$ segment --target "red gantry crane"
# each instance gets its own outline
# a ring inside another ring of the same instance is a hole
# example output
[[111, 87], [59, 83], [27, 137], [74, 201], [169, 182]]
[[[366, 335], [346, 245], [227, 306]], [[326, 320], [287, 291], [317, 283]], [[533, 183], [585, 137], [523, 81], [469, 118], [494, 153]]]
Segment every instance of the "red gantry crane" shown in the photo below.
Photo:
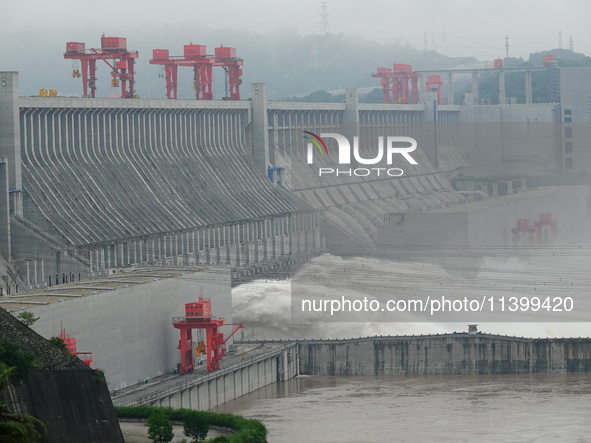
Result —
[[543, 213], [539, 215], [539, 221], [535, 223], [538, 245], [547, 244], [551, 245], [554, 241], [558, 231], [557, 225], [557, 221], [553, 219], [552, 214], [550, 213]]
[[153, 57], [149, 62], [150, 64], [163, 65], [166, 84], [167, 99], [177, 99], [177, 89], [178, 67], [183, 66], [192, 67], [194, 71], [194, 82], [193, 86], [195, 90], [196, 100], [210, 100], [213, 98], [212, 87], [212, 70], [214, 62], [213, 57], [206, 55], [206, 46], [190, 44], [191, 45], [184, 45], [184, 56], [169, 56], [169, 50], [161, 49], [153, 49]]
[[[418, 80], [421, 74], [412, 71], [412, 66], [405, 64], [394, 64], [393, 69], [381, 67], [378, 68], [376, 73], [371, 75], [375, 78], [380, 78], [380, 82], [384, 96], [384, 103], [393, 103], [418, 104]], [[411, 93], [409, 98], [409, 79], [411, 82]]]
[[87, 366], [91, 367], [93, 361], [92, 357], [92, 353], [88, 352], [77, 352], [77, 339], [66, 334], [64, 327], [60, 327], [60, 333], [59, 338], [63, 340], [65, 346], [68, 351], [71, 354], [77, 357], [84, 362]]
[[[198, 302], [194, 302], [185, 304], [185, 317], [174, 317], [172, 323], [175, 328], [180, 330], [180, 336], [179, 347], [181, 355], [181, 374], [191, 373], [194, 369], [193, 356], [193, 344], [192, 329], [204, 329], [206, 333], [205, 350], [207, 357], [207, 372], [219, 369], [221, 360], [226, 354], [226, 349], [225, 344], [239, 329], [243, 327], [243, 324], [225, 324], [223, 318], [213, 318], [211, 307], [211, 300], [200, 296]], [[219, 329], [223, 326], [236, 326], [226, 337]], [[198, 349], [202, 350], [202, 346], [198, 346]]]
[[83, 89], [84, 98], [89, 96], [88, 89], [90, 89], [90, 97], [95, 98], [96, 84], [96, 72], [97, 68], [96, 64], [97, 60], [101, 60], [107, 64], [111, 69], [111, 87], [117, 87], [121, 86], [121, 98], [135, 98], [134, 62], [138, 55], [138, 51], [128, 51], [126, 38], [114, 37], [105, 37], [104, 34], [101, 38], [101, 49], [91, 48], [87, 50], [84, 43], [76, 42], [67, 42], [64, 59], [80, 60], [81, 66], [81, 73], [75, 69], [72, 74], [72, 78], [77, 78], [82, 77]]
[[536, 228], [530, 225], [530, 219], [516, 219], [516, 226], [512, 230], [513, 238], [512, 236], [514, 246], [523, 246], [522, 241], [523, 237], [527, 236], [526, 246], [533, 246], [534, 240], [534, 235], [536, 232]]
[[243, 73], [241, 66], [243, 65], [243, 60], [236, 57], [236, 49], [231, 47], [221, 47], [215, 48], [215, 66], [220, 66], [227, 72], [227, 90], [225, 99], [234, 100], [240, 100], [240, 86], [242, 82], [241, 78], [240, 78]]
[[558, 232], [557, 223], [553, 218], [551, 213], [540, 213], [538, 221], [531, 225], [529, 219], [517, 219], [516, 223], [516, 227], [512, 228], [513, 240], [513, 244], [516, 246], [522, 246], [522, 237], [527, 233], [527, 246], [533, 246], [534, 244], [538, 246], [547, 245], [552, 245]]
[[178, 66], [192, 67], [194, 71], [194, 85], [196, 100], [209, 100], [213, 99], [212, 85], [213, 81], [213, 66], [220, 66], [226, 71], [228, 88], [225, 99], [234, 100], [240, 100], [240, 89], [243, 60], [236, 57], [236, 48], [224, 47], [215, 48], [214, 56], [206, 55], [206, 45], [184, 45], [184, 56], [169, 56], [169, 50], [163, 49], [154, 49], [150, 64], [160, 65], [164, 66], [164, 75], [166, 83], [166, 93], [168, 99], [177, 99], [178, 81]]

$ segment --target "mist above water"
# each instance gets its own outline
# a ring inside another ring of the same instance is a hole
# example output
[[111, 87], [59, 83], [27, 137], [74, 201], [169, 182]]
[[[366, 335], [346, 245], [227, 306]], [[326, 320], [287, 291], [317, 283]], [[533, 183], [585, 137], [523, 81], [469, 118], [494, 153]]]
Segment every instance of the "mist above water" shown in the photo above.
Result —
[[[468, 313], [464, 322], [450, 323], [435, 322], [410, 312], [392, 322], [387, 312], [376, 321], [375, 315], [370, 319], [363, 313], [353, 313], [352, 321], [342, 322], [319, 321], [314, 315], [292, 321], [291, 310], [292, 297], [297, 304], [302, 296], [291, 291], [297, 280], [297, 289], [336, 298], [345, 295], [352, 298], [386, 299], [393, 298], [400, 292], [452, 296], [462, 293], [469, 294], [484, 288], [493, 288], [499, 295], [517, 289], [525, 293], [534, 289], [565, 295], [576, 294], [577, 300], [586, 299], [585, 292], [588, 287], [586, 273], [591, 253], [588, 249], [539, 250], [530, 256], [512, 257], [504, 251], [478, 258], [471, 269], [469, 258], [458, 261], [455, 269], [430, 263], [414, 262], [398, 262], [359, 257], [345, 258], [325, 254], [312, 260], [301, 269], [294, 280], [259, 280], [233, 288], [233, 320], [245, 323], [244, 339], [301, 339], [350, 338], [381, 335], [412, 335], [460, 332], [467, 330], [467, 324], [472, 322]], [[489, 333], [530, 337], [581, 337], [590, 335], [588, 323], [559, 322], [499, 322], [481, 323], [478, 330]], [[589, 305], [579, 303], [578, 309], [587, 312]], [[464, 271], [469, 277], [462, 276], [458, 271]]]

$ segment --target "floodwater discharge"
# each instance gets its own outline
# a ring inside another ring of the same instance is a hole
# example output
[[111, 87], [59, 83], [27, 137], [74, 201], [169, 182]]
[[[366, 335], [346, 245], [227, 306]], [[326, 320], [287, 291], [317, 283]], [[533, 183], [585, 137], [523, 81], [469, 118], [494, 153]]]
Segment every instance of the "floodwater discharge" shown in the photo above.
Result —
[[[529, 337], [586, 337], [590, 335], [591, 299], [588, 295], [591, 284], [591, 248], [587, 246], [565, 248], [541, 248], [515, 257], [511, 248], [487, 251], [489, 255], [451, 256], [447, 262], [436, 256], [432, 261], [391, 261], [360, 257], [342, 258], [326, 254], [312, 260], [302, 269], [309, 283], [304, 290], [337, 298], [344, 294], [349, 297], [384, 300], [428, 294], [450, 298], [487, 294], [535, 297], [571, 296], [575, 302], [573, 313], [580, 318], [580, 322], [560, 321], [561, 312], [530, 312], [528, 322], [502, 321], [516, 317], [507, 316], [494, 322], [486, 322], [479, 325], [479, 329], [488, 333]], [[325, 313], [316, 316], [300, 314], [296, 320], [292, 319], [292, 303], [299, 304], [299, 297], [291, 289], [301, 290], [305, 285], [294, 286], [290, 280], [259, 280], [233, 288], [233, 320], [245, 324], [244, 339], [304, 339], [351, 338], [379, 335], [412, 335], [459, 332], [467, 330], [466, 324], [474, 322], [470, 313], [459, 313], [457, 322], [439, 322], [431, 320], [428, 315], [405, 313], [392, 318], [388, 312], [369, 315], [363, 312], [352, 312], [347, 322], [335, 322]], [[449, 251], [444, 251], [446, 256], [452, 255]]]
[[[223, 405], [216, 409], [262, 420], [269, 430], [269, 443], [298, 442], [324, 443], [366, 442], [591, 442], [591, 374], [503, 374], [499, 375], [461, 375], [350, 377], [303, 376], [287, 382], [271, 385]], [[591, 262], [591, 248], [584, 246], [564, 249], [539, 249], [529, 256], [513, 257], [508, 249], [486, 257], [455, 257], [450, 264], [433, 260], [391, 262], [369, 258], [342, 258], [325, 255], [311, 261], [306, 272], [317, 273], [320, 277], [315, 285], [318, 291], [330, 295], [349, 294], [379, 298], [382, 293], [392, 297], [396, 290], [429, 291], [452, 295], [462, 291], [476, 292], [484, 288], [507, 291], [517, 287], [520, 292], [543, 291], [576, 296], [582, 315], [591, 311], [587, 295], [591, 280], [588, 270]], [[244, 339], [299, 338], [346, 338], [379, 335], [399, 335], [464, 332], [470, 316], [462, 323], [437, 323], [411, 314], [403, 321], [367, 321], [362, 314], [353, 322], [291, 321], [291, 281], [259, 280], [233, 289], [233, 320], [246, 323]], [[587, 337], [591, 335], [588, 322], [555, 322], [540, 317], [540, 321], [481, 323], [478, 328], [483, 332], [530, 337]]]

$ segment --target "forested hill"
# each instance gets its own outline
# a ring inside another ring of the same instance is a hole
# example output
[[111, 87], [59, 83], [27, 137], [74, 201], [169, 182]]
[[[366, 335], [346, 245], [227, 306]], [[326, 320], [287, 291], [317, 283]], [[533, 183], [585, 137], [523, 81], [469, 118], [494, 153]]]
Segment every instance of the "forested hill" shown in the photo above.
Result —
[[463, 57], [459, 58], [447, 57], [434, 51], [420, 51], [409, 45], [403, 45], [394, 40], [390, 43], [380, 43], [357, 37], [341, 35], [303, 36], [292, 33], [279, 33], [267, 37], [254, 45], [265, 49], [248, 55], [248, 74], [250, 78], [267, 83], [271, 97], [275, 99], [289, 96], [306, 94], [319, 90], [336, 90], [351, 87], [379, 87], [379, 80], [371, 77], [378, 67], [391, 67], [395, 63], [411, 64], [414, 69], [442, 69], [475, 62], [475, 57]]
[[[370, 76], [379, 67], [391, 67], [395, 63], [411, 64], [415, 70], [421, 70], [492, 65], [492, 60], [478, 60], [474, 57], [448, 57], [435, 51], [425, 51], [406, 44], [394, 34], [388, 42], [378, 42], [359, 36], [329, 34], [325, 35], [300, 35], [295, 28], [283, 28], [267, 34], [235, 29], [217, 29], [180, 27], [163, 33], [148, 33], [141, 31], [118, 32], [121, 30], [111, 30], [112, 34], [127, 38], [129, 48], [139, 52], [136, 68], [136, 91], [141, 98], [165, 98], [165, 86], [161, 67], [149, 64], [153, 48], [169, 49], [171, 55], [181, 55], [185, 44], [193, 43], [206, 45], [209, 55], [219, 45], [236, 47], [238, 56], [244, 59], [242, 99], [250, 97], [250, 83], [265, 82], [268, 86], [270, 99], [277, 100], [292, 96], [301, 97], [319, 90], [332, 91], [350, 87], [365, 88], [379, 88], [379, 80]], [[18, 53], [11, 56], [5, 69], [19, 71], [20, 94], [36, 96], [41, 88], [56, 89], [59, 95], [80, 95], [82, 90], [80, 78], [72, 78], [72, 69], [79, 69], [79, 63], [62, 59], [66, 41], [85, 41], [88, 49], [100, 43], [100, 35], [85, 37], [85, 33], [65, 29], [50, 35], [34, 48], [35, 58]], [[555, 54], [560, 66], [591, 66], [589, 57], [570, 51], [557, 49], [532, 55], [527, 59], [507, 59], [506, 66], [512, 66], [527, 63], [540, 67], [543, 55], [550, 53]], [[190, 99], [194, 97], [192, 69], [179, 69], [178, 97]], [[103, 97], [119, 92], [110, 85], [110, 70], [105, 64], [99, 64], [97, 97]], [[214, 98], [224, 97], [224, 76], [219, 67], [214, 70]], [[380, 100], [381, 96], [378, 92], [373, 99]], [[507, 96], [514, 94], [509, 86]], [[15, 39], [26, 36], [18, 34]]]
[[[591, 58], [583, 54], [561, 49], [554, 50], [532, 53], [526, 61], [522, 58], [509, 58], [504, 60], [504, 67], [539, 67], [543, 65], [543, 57], [552, 54], [560, 67], [580, 67], [591, 66]], [[498, 72], [481, 73], [479, 84], [479, 95], [482, 103], [493, 104], [498, 104]], [[512, 72], [508, 71], [505, 75], [506, 96], [515, 98], [518, 103], [523, 103], [525, 99], [525, 83], [524, 72]], [[532, 91], [534, 103], [545, 103], [549, 101], [547, 71], [532, 71]], [[416, 69], [437, 69], [443, 64], [453, 61], [459, 62], [466, 59], [455, 59], [444, 57], [434, 51], [424, 54], [415, 54]], [[306, 95], [298, 97], [294, 96], [283, 98], [284, 100], [310, 102], [341, 102], [345, 97], [344, 93], [330, 93], [325, 90], [316, 90]], [[384, 100], [378, 81], [375, 79], [375, 89], [360, 94], [360, 102], [380, 103]], [[455, 104], [461, 103], [465, 92], [471, 92], [471, 81], [466, 78], [455, 81]], [[484, 66], [492, 66], [492, 61], [480, 63]], [[476, 61], [469, 58], [468, 63]], [[430, 64], [431, 59], [434, 63]]]
[[[586, 67], [591, 66], [591, 57], [565, 49], [554, 49], [530, 54], [527, 60], [520, 58], [509, 58], [504, 60], [504, 67], [538, 67], [543, 66], [543, 57], [549, 55], [553, 55], [559, 67]], [[498, 104], [498, 76], [494, 73], [482, 74], [479, 84], [479, 94], [481, 102], [489, 104]], [[523, 72], [507, 72], [505, 76], [505, 81], [506, 97], [510, 98], [514, 97], [518, 103], [523, 103], [525, 99], [525, 80]], [[532, 98], [534, 103], [546, 103], [550, 101], [548, 93], [548, 83], [547, 72], [543, 71], [532, 71]], [[463, 93], [471, 91], [471, 85], [466, 85], [464, 89], [456, 94], [456, 102], [459, 102]]]

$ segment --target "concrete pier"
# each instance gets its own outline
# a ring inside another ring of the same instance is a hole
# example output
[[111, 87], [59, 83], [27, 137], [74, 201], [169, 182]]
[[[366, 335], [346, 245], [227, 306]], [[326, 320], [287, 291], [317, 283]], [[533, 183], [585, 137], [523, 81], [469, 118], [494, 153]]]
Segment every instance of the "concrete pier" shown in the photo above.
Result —
[[532, 82], [532, 72], [529, 70], [525, 72], [525, 104], [529, 104], [528, 105], [533, 103]]
[[11, 212], [15, 215], [22, 216], [22, 184], [21, 161], [21, 132], [19, 114], [20, 99], [18, 93], [18, 73], [14, 72], [0, 71], [0, 158], [4, 158], [7, 164], [8, 170], [8, 183], [11, 199]]
[[474, 98], [475, 103], [479, 105], [479, 90], [478, 77], [478, 73], [477, 71], [473, 71], [472, 76], [472, 94]]
[[[543, 373], [591, 372], [591, 338], [551, 339], [536, 339], [477, 333], [455, 333], [419, 336], [386, 336], [336, 340], [320, 340], [266, 341], [264, 345], [273, 347], [252, 358], [237, 362], [210, 374], [179, 377], [149, 389], [114, 398], [114, 405], [145, 405], [205, 410], [210, 409], [270, 384], [288, 380], [299, 375], [326, 376], [360, 376], [474, 374]], [[241, 345], [258, 344], [252, 341], [240, 341]]]
[[505, 73], [503, 70], [499, 71], [498, 84], [498, 89], [499, 91], [498, 96], [498, 100], [500, 105], [505, 105], [506, 103], [505, 81]]

